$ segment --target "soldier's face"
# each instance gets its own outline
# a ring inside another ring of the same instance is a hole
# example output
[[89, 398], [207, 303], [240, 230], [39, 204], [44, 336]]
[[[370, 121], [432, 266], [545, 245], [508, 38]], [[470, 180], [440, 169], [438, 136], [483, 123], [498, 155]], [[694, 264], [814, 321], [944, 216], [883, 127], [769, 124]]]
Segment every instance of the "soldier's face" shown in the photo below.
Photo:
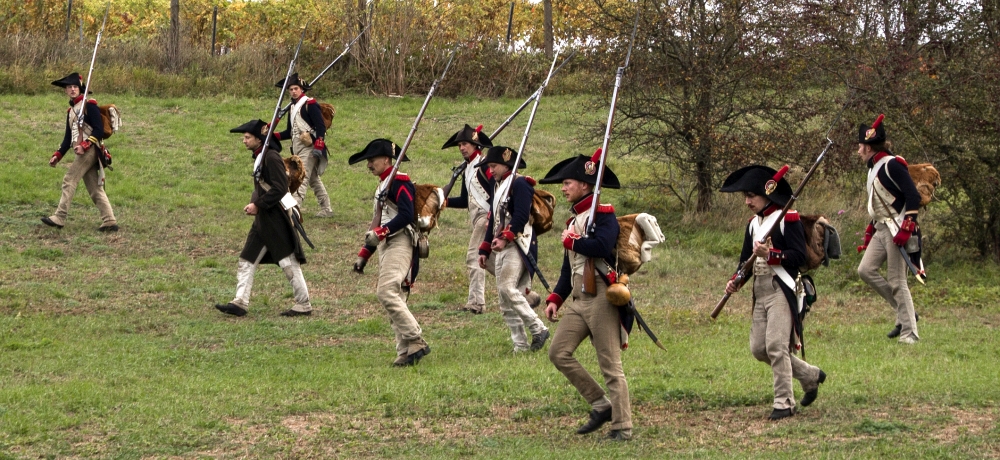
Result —
[[859, 143], [858, 154], [862, 162], [867, 162], [875, 153], [869, 145]]
[[591, 185], [574, 179], [565, 179], [562, 183], [561, 191], [568, 202], [575, 203], [591, 192]]
[[260, 147], [262, 141], [256, 137], [249, 133], [244, 133], [242, 141], [245, 146], [248, 150], [255, 150]]
[[72, 98], [76, 98], [80, 93], [80, 87], [76, 85], [67, 85], [65, 88], [65, 92], [68, 97], [72, 99]]
[[379, 176], [387, 170], [391, 166], [391, 162], [389, 158], [384, 156], [373, 158], [369, 158], [367, 161], [367, 167], [372, 174], [376, 176]]
[[458, 144], [459, 149], [464, 159], [468, 161], [475, 152], [476, 146], [468, 142], [460, 141]]
[[296, 85], [291, 85], [288, 89], [289, 94], [293, 99], [297, 99], [303, 95], [304, 91], [300, 86]]
[[510, 168], [504, 164], [500, 163], [489, 163], [488, 167], [492, 175], [497, 178], [501, 178], [510, 171]]
[[750, 192], [744, 192], [746, 206], [751, 209], [754, 213], [758, 213], [762, 211], [770, 204], [770, 200], [764, 196], [755, 194]]

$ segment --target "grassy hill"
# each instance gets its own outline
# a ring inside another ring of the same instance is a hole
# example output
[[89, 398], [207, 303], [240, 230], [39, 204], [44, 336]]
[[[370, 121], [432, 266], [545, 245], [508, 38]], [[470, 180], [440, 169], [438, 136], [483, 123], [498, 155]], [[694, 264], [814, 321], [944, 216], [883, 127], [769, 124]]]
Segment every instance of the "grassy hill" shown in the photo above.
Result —
[[[494, 283], [487, 282], [487, 315], [473, 316], [456, 311], [465, 301], [464, 247], [468, 239], [467, 213], [445, 209], [409, 302], [434, 352], [413, 369], [393, 368], [392, 332], [374, 293], [376, 262], [360, 277], [350, 269], [370, 217], [375, 180], [362, 165], [347, 166], [346, 158], [377, 136], [403, 142], [423, 99], [356, 97], [334, 100], [338, 113], [328, 137], [332, 164], [323, 177], [333, 200], [334, 219], [311, 218], [317, 207], [311, 191], [305, 201], [306, 228], [317, 247], [303, 268], [315, 310], [313, 317], [289, 319], [277, 315], [292, 304], [290, 287], [276, 266], [260, 268], [247, 318], [224, 317], [211, 306], [233, 298], [237, 256], [252, 220], [241, 213], [252, 189], [250, 156], [229, 128], [270, 114], [274, 101], [253, 99], [155, 99], [119, 96], [110, 99], [123, 110], [126, 127], [107, 142], [115, 157], [106, 189], [123, 230], [110, 236], [96, 232], [100, 220], [81, 183], [65, 229], [45, 228], [38, 219], [53, 212], [69, 158], [54, 169], [45, 164], [64, 132], [65, 98], [54, 94], [42, 97], [0, 96], [3, 148], [0, 161], [0, 458], [115, 458], [530, 457], [588, 458], [677, 457], [975, 457], [1000, 455], [998, 337], [1000, 268], [961, 260], [933, 266], [928, 286], [911, 286], [920, 319], [921, 343], [907, 347], [885, 338], [895, 315], [857, 276], [856, 231], [863, 228], [860, 197], [835, 189], [808, 191], [799, 209], [828, 214], [842, 233], [845, 257], [814, 274], [821, 297], [806, 322], [808, 359], [829, 374], [816, 403], [786, 422], [766, 422], [772, 397], [770, 368], [752, 359], [748, 347], [750, 293], [737, 294], [717, 322], [707, 318], [736, 262], [747, 212], [736, 198], [724, 197], [712, 215], [683, 214], [659, 189], [608, 190], [604, 197], [622, 213], [653, 211], [668, 239], [631, 282], [639, 307], [666, 347], [666, 354], [636, 330], [623, 359], [633, 401], [635, 438], [627, 444], [605, 444], [598, 435], [574, 435], [589, 408], [543, 353], [515, 355], [497, 305]], [[417, 182], [444, 185], [460, 155], [438, 147], [463, 124], [496, 126], [519, 105], [519, 100], [436, 99], [430, 104], [403, 169]], [[547, 97], [542, 101], [525, 155], [529, 175], [541, 177], [556, 160], [597, 148], [580, 129], [607, 116], [576, 97]], [[657, 165], [620, 157], [610, 163], [627, 186], [658, 173]], [[554, 232], [540, 238], [540, 266], [551, 282], [557, 277], [562, 250]], [[494, 142], [518, 147], [527, 116], [526, 112]], [[598, 372], [593, 352], [585, 343], [577, 354], [590, 370]], [[556, 222], [568, 218], [567, 206], [559, 204]]]

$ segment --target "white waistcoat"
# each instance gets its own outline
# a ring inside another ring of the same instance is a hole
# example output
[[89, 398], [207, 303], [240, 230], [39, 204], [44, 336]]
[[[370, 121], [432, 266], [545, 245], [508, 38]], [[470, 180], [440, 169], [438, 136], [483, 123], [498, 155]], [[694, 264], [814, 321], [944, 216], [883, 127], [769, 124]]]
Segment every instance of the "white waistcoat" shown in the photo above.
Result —
[[[765, 238], [776, 223], [780, 225], [780, 231], [784, 233], [784, 221], [776, 222], [780, 212], [774, 212], [763, 218], [759, 215], [754, 217], [750, 223], [751, 236], [754, 241], [760, 241]], [[793, 290], [795, 289], [795, 281], [783, 266], [779, 265], [768, 265], [766, 259], [758, 257], [755, 262], [754, 273], [757, 274], [760, 269], [762, 272], [765, 268], [775, 275], [788, 287]]]

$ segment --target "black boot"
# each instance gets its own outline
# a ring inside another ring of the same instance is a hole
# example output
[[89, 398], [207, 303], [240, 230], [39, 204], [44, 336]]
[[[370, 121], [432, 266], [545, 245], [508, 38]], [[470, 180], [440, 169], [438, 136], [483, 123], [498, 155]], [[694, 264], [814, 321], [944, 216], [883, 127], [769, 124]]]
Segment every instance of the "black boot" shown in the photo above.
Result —
[[[892, 330], [887, 334], [887, 338], [893, 339], [899, 337], [901, 333], [901, 324], [896, 324], [893, 330]], [[915, 313], [915, 319], [918, 323], [919, 321], [919, 315]]]
[[227, 314], [232, 315], [239, 317], [245, 316], [247, 314], [247, 310], [239, 306], [232, 303], [225, 304], [216, 304], [215, 307], [220, 311]]
[[818, 395], [818, 385], [824, 383], [826, 378], [826, 374], [820, 369], [816, 388], [812, 390], [806, 392], [801, 402], [802, 407], [808, 406], [814, 402]]
[[587, 434], [597, 430], [605, 423], [611, 420], [612, 416], [612, 408], [609, 408], [603, 411], [592, 410], [589, 415], [589, 420], [577, 430], [577, 434]]
[[786, 409], [773, 409], [772, 413], [770, 414], [769, 419], [773, 421], [783, 419], [794, 415], [792, 408]]

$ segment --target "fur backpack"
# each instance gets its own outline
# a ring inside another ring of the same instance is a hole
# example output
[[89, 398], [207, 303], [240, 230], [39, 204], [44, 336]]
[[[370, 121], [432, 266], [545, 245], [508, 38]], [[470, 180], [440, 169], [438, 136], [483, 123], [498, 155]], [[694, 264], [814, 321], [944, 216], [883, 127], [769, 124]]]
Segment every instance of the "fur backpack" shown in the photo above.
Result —
[[551, 230], [553, 223], [553, 218], [555, 198], [553, 194], [536, 188], [532, 197], [532, 205], [530, 211], [530, 222], [536, 236], [539, 236]]
[[332, 121], [335, 116], [336, 112], [335, 108], [332, 104], [324, 102], [318, 102], [319, 106], [322, 116], [325, 128], [329, 129], [332, 124]]
[[831, 259], [839, 259], [841, 254], [841, 248], [839, 234], [835, 227], [831, 225], [826, 217], [822, 215], [801, 215], [800, 220], [804, 228], [806, 248], [806, 266], [800, 267], [800, 271], [805, 272], [816, 268], [821, 265], [828, 266]]
[[112, 134], [118, 131], [122, 124], [121, 115], [119, 109], [113, 104], [108, 104], [98, 106], [102, 118], [104, 135], [103, 135], [102, 140], [110, 138]]
[[283, 160], [288, 178], [288, 188], [289, 192], [293, 193], [299, 189], [303, 182], [305, 177], [305, 169], [301, 158], [296, 155], [291, 156], [283, 159]]
[[441, 205], [444, 201], [444, 197], [443, 190], [439, 187], [429, 184], [420, 184], [415, 186], [416, 195], [414, 199], [414, 205], [416, 217], [416, 222], [418, 230], [423, 233], [429, 233], [432, 229], [436, 227], [438, 217], [441, 210]]
[[939, 173], [933, 165], [929, 163], [924, 163], [920, 164], [908, 165], [908, 170], [913, 181], [921, 197], [920, 206], [926, 206], [932, 199], [935, 188], [941, 185], [941, 177]]
[[666, 240], [663, 235], [654, 216], [643, 213], [618, 217], [620, 230], [616, 246], [619, 273], [630, 275], [638, 271], [642, 264], [651, 259], [651, 249]]

